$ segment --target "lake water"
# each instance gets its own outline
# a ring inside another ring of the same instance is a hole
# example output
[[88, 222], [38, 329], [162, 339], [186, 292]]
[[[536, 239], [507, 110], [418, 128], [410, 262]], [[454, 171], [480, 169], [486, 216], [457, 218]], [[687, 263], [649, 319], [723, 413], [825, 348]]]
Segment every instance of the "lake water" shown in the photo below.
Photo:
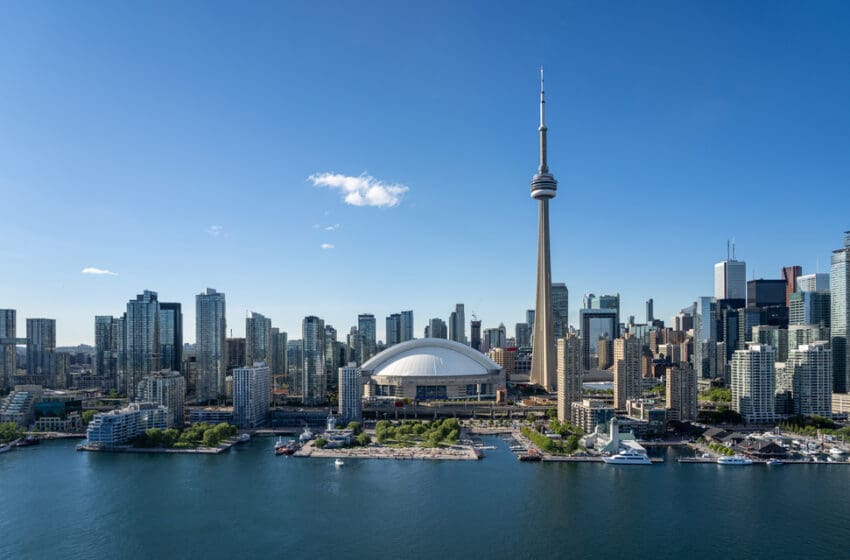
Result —
[[75, 452], [73, 441], [53, 442], [0, 455], [0, 558], [125, 559], [160, 558], [441, 558], [766, 558], [850, 558], [850, 466], [831, 465], [726, 467], [676, 463], [677, 450], [661, 451], [668, 460], [662, 465], [627, 467], [598, 464], [519, 463], [499, 438], [485, 438], [498, 447], [481, 462], [350, 460], [340, 469], [329, 460], [274, 457], [272, 438], [259, 438], [219, 456], [110, 454]]

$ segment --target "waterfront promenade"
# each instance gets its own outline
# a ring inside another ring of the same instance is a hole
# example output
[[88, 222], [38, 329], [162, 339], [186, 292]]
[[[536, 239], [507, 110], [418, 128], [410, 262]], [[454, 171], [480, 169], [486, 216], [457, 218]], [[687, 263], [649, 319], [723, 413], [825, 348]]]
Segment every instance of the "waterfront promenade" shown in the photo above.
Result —
[[478, 460], [479, 458], [474, 448], [470, 446], [460, 445], [445, 447], [395, 447], [372, 445], [361, 447], [327, 449], [314, 447], [314, 442], [310, 441], [293, 455], [297, 457], [341, 459], [386, 459], [409, 460]]

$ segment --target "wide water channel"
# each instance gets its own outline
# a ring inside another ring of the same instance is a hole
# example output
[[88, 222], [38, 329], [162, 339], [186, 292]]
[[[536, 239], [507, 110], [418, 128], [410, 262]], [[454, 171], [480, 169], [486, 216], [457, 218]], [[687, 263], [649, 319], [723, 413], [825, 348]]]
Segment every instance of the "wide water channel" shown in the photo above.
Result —
[[332, 460], [274, 457], [272, 438], [259, 438], [219, 456], [76, 453], [73, 441], [52, 442], [0, 455], [0, 558], [125, 559], [160, 558], [514, 558], [832, 558], [850, 558], [850, 466], [824, 464], [738, 467], [676, 463], [677, 450], [660, 450], [667, 462], [645, 467], [566, 463], [519, 463], [500, 438], [484, 438], [496, 447], [483, 461], [441, 461], [348, 460], [342, 468], [335, 468]]

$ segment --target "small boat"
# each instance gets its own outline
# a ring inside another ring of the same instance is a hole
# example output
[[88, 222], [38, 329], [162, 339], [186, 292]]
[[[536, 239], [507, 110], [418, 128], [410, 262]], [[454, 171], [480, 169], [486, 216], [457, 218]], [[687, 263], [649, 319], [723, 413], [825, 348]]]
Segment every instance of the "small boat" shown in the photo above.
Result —
[[275, 446], [275, 455], [292, 455], [302, 447], [297, 441], [291, 440], [284, 442], [281, 437], [278, 441]]
[[766, 465], [771, 466], [777, 466], [784, 465], [784, 462], [778, 459], [772, 458], [766, 462]]
[[344, 461], [338, 458], [339, 459], [336, 459], [334, 463], [337, 468], [341, 467], [344, 465]]
[[603, 457], [602, 459], [606, 464], [627, 465], [651, 465], [652, 463], [648, 456], [635, 449], [629, 449], [608, 457]]
[[13, 444], [9, 443], [7, 444], [0, 445], [0, 453], [4, 453], [12, 450]]
[[834, 447], [829, 450], [830, 455], [838, 457], [839, 456], [845, 455], [845, 451], [839, 448]]
[[41, 440], [33, 435], [28, 435], [24, 439], [17, 441], [16, 447], [26, 447], [40, 444]]
[[285, 447], [286, 446], [286, 442], [284, 441], [282, 437], [279, 437], [275, 445], [275, 450], [281, 449]]
[[717, 459], [717, 465], [736, 466], [745, 466], [752, 465], [753, 461], [747, 458], [740, 455], [721, 457]]
[[526, 453], [518, 455], [518, 460], [522, 462], [537, 462], [542, 461], [542, 454], [535, 449], [531, 449]]
[[243, 433], [238, 436], [238, 442], [241, 443], [245, 443], [250, 442], [251, 438], [250, 434], [247, 433]]

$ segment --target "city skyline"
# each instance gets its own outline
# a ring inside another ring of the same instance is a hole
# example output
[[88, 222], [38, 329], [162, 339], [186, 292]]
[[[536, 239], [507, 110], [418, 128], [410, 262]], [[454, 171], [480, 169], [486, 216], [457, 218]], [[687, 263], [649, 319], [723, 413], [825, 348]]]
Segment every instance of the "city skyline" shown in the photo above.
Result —
[[[850, 76], [833, 70], [850, 57], [850, 42], [843, 32], [850, 13], [846, 7], [762, 7], [736, 5], [641, 7], [624, 4], [611, 13], [593, 5], [550, 10], [559, 24], [527, 41], [525, 30], [540, 16], [537, 9], [487, 6], [488, 20], [478, 18], [482, 6], [425, 6], [416, 14], [424, 24], [413, 31], [403, 24], [411, 10], [393, 7], [365, 20], [349, 6], [322, 15], [307, 6], [248, 8], [236, 18], [222, 18], [223, 6], [211, 4], [206, 18], [183, 6], [164, 14], [141, 7], [132, 14], [108, 7], [20, 5], [0, 25], [0, 70], [16, 79], [0, 96], [5, 135], [0, 139], [0, 196], [12, 203], [0, 224], [0, 257], [7, 273], [0, 278], [0, 308], [17, 309], [17, 332], [23, 332], [25, 318], [56, 318], [57, 346], [93, 343], [95, 315], [120, 315], [128, 298], [149, 289], [183, 306], [185, 341], [194, 340], [194, 297], [208, 286], [226, 293], [233, 336], [244, 335], [242, 318], [250, 311], [262, 313], [292, 336], [305, 316], [317, 315], [344, 333], [360, 313], [374, 313], [382, 340], [385, 316], [412, 307], [417, 337], [430, 317], [446, 318], [459, 301], [489, 329], [503, 322], [511, 329], [534, 304], [534, 208], [527, 203], [529, 170], [536, 160], [537, 67], [545, 64], [553, 102], [548, 125], [559, 133], [548, 146], [561, 182], [571, 187], [551, 209], [552, 281], [565, 283], [576, 299], [583, 293], [621, 293], [621, 317], [643, 317], [644, 301], [654, 298], [654, 315], [666, 321], [678, 310], [712, 291], [711, 266], [724, 259], [727, 239], [736, 238], [738, 258], [747, 262], [747, 278], [779, 278], [782, 266], [801, 264], [804, 274], [827, 271], [838, 233], [848, 228], [839, 200], [849, 179], [848, 147]], [[481, 262], [502, 262], [511, 257], [496, 283], [483, 276]], [[775, 218], [793, 211], [795, 228], [774, 228]], [[440, 29], [440, 42], [427, 41], [431, 27]], [[574, 305], [568, 322], [578, 325], [578, 307]], [[599, 227], [602, 200], [608, 225]], [[382, 263], [392, 263], [395, 270], [376, 272]]]

